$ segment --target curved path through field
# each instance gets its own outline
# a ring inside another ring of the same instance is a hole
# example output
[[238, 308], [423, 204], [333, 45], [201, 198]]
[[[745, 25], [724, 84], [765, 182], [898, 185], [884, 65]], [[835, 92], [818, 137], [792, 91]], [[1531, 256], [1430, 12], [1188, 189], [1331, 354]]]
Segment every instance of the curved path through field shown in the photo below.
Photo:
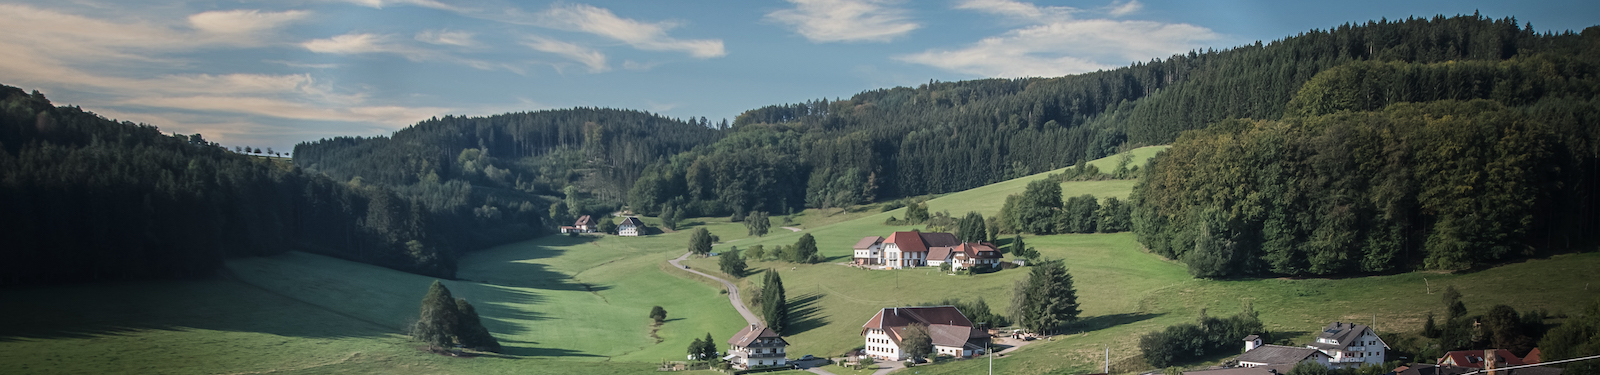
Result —
[[[686, 268], [679, 262], [686, 259], [692, 254], [687, 252], [683, 255], [668, 262], [673, 266], [716, 281], [722, 284], [728, 291], [729, 300], [732, 305], [747, 322], [747, 324], [755, 325], [761, 323], [760, 319], [755, 316], [742, 302], [740, 297], [739, 290], [734, 284], [729, 281], [697, 270]], [[815, 363], [808, 365], [807, 371], [821, 375], [834, 375], [834, 374], [816, 367]]]
[[698, 275], [720, 282], [728, 291], [728, 296], [731, 304], [748, 323], [753, 325], [761, 323], [760, 319], [755, 316], [742, 302], [738, 288], [731, 282], [694, 269], [689, 269], [679, 263], [681, 261], [686, 259], [692, 254], [687, 252], [683, 255], [668, 262], [673, 266]]
[[794, 227], [789, 227], [785, 226], [787, 227], [781, 227], [779, 228], [791, 230], [793, 232], [798, 232], [802, 230], [802, 228]]

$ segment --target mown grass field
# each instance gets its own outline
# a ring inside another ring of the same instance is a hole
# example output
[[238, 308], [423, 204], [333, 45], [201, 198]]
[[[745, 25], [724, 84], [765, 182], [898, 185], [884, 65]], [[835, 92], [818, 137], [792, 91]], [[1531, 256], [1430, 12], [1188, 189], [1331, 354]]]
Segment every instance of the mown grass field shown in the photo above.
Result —
[[[505, 357], [452, 358], [419, 352], [419, 344], [401, 336], [431, 278], [303, 253], [229, 261], [227, 277], [215, 280], [84, 285], [0, 290], [0, 360], [10, 373], [446, 373], [653, 374], [656, 361], [678, 359], [690, 341], [710, 333], [720, 344], [744, 324], [715, 285], [664, 264], [684, 252], [688, 232], [678, 231], [637, 238], [552, 236], [475, 252], [460, 261], [459, 280], [445, 282], [457, 296], [473, 301], [490, 329], [506, 347]], [[1131, 233], [1026, 237], [1029, 244], [1049, 257], [1064, 259], [1076, 281], [1083, 318], [1053, 340], [1032, 344], [994, 362], [996, 372], [1014, 374], [1097, 372], [1106, 346], [1118, 362], [1135, 357], [1137, 335], [1207, 314], [1228, 316], [1249, 301], [1271, 329], [1302, 341], [1330, 320], [1373, 322], [1383, 332], [1416, 330], [1427, 310], [1437, 310], [1438, 292], [1454, 284], [1474, 314], [1499, 304], [1567, 312], [1600, 296], [1600, 285], [1588, 285], [1591, 271], [1600, 268], [1600, 253], [1572, 254], [1532, 260], [1465, 274], [1423, 273], [1340, 279], [1262, 279], [1215, 281], [1190, 279], [1183, 265], [1144, 252]], [[870, 271], [833, 264], [848, 259], [851, 245], [861, 237], [914, 228], [884, 226], [884, 219], [904, 212], [837, 211], [809, 210], [797, 218], [800, 234], [781, 229], [781, 217], [774, 217], [771, 234], [749, 239], [743, 226], [723, 218], [692, 218], [685, 223], [706, 227], [724, 240], [715, 250], [792, 244], [801, 234], [812, 233], [830, 263], [807, 265], [754, 260], [751, 269], [778, 269], [787, 284], [793, 320], [787, 336], [794, 354], [836, 355], [861, 345], [859, 326], [880, 308], [936, 301], [949, 297], [985, 298], [994, 310], [1005, 311], [1012, 284], [1026, 276], [1026, 268], [973, 276], [950, 276], [933, 269]], [[972, 209], [992, 216], [1006, 195], [1022, 192], [1028, 177], [941, 196], [929, 202], [931, 209], [959, 215]], [[1063, 183], [1065, 194], [1126, 195], [1130, 180]], [[988, 363], [978, 359], [915, 368], [921, 374], [980, 373]], [[656, 304], [669, 311], [669, 321], [651, 336], [646, 312]], [[716, 272], [715, 258], [689, 260], [696, 269]]]

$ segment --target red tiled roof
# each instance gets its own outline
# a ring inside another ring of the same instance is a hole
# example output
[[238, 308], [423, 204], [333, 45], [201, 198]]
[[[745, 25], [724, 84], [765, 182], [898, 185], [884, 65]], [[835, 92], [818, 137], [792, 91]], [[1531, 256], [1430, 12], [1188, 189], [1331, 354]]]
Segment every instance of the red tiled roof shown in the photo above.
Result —
[[936, 260], [941, 261], [947, 260], [954, 251], [954, 247], [944, 246], [946, 247], [934, 247], [929, 249], [929, 254], [926, 260], [932, 261]]
[[[1485, 360], [1484, 355], [1484, 350], [1464, 350], [1447, 352], [1445, 356], [1439, 360], [1439, 364], [1448, 364], [1460, 367], [1482, 368]], [[1503, 349], [1494, 349], [1499, 361], [1504, 363], [1509, 366], [1524, 365], [1522, 359], [1514, 355], [1510, 351]]]
[[885, 240], [885, 244], [896, 244], [900, 252], [927, 252], [927, 246], [923, 243], [922, 238], [917, 232], [909, 231], [904, 232], [894, 232]]
[[853, 249], [858, 250], [864, 250], [868, 249], [872, 246], [884, 241], [884, 237], [874, 236], [868, 236], [870, 237], [865, 237], [859, 241], [854, 245]]
[[1526, 357], [1522, 360], [1524, 364], [1534, 364], [1542, 362], [1541, 353], [1538, 348], [1533, 348]]
[[588, 215], [584, 215], [579, 217], [573, 226], [582, 226], [589, 225], [591, 221], [591, 217]]
[[766, 327], [757, 325], [747, 325], [728, 340], [729, 344], [737, 346], [748, 347], [759, 338], [775, 338], [783, 342], [783, 344], [787, 345], [786, 341], [782, 340], [779, 334]]

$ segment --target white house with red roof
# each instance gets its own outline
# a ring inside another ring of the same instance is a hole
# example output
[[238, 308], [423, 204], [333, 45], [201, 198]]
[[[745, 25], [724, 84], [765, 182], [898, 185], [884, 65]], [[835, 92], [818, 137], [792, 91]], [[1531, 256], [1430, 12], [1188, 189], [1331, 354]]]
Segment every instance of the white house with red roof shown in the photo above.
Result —
[[787, 365], [786, 348], [789, 344], [780, 335], [768, 328], [754, 323], [745, 327], [728, 340], [729, 347], [728, 355], [723, 358], [729, 361], [733, 366], [744, 369], [767, 366], [782, 366]]
[[864, 266], [879, 266], [883, 265], [884, 260], [882, 252], [885, 238], [878, 236], [869, 236], [862, 239], [853, 246], [853, 259], [854, 264]]
[[959, 270], [964, 268], [981, 267], [993, 267], [998, 266], [1003, 256], [994, 245], [987, 243], [962, 243], [955, 246], [930, 247], [926, 265], [936, 267], [949, 262], [952, 270]]
[[945, 263], [951, 263], [954, 269], [958, 269], [984, 265], [997, 266], [1003, 257], [994, 245], [986, 243], [962, 243], [953, 233], [933, 232], [925, 233], [913, 230], [909, 231], [894, 232], [888, 237], [870, 236], [862, 238], [853, 247], [853, 261], [856, 265], [867, 266], [877, 266], [883, 269], [896, 269], [929, 266], [939, 266]]
[[990, 338], [986, 331], [973, 327], [973, 323], [954, 306], [932, 306], [928, 307], [901, 307], [883, 308], [864, 325], [861, 332], [865, 339], [864, 355], [882, 360], [901, 361], [909, 358], [899, 349], [907, 327], [913, 324], [926, 325], [933, 345], [933, 354], [960, 357], [969, 357], [983, 354], [988, 346]]
[[954, 234], [937, 232], [924, 233], [916, 231], [904, 231], [902, 232], [895, 232], [883, 241], [884, 269], [894, 269], [927, 266], [929, 252], [931, 247], [942, 247], [955, 246], [961, 244]]

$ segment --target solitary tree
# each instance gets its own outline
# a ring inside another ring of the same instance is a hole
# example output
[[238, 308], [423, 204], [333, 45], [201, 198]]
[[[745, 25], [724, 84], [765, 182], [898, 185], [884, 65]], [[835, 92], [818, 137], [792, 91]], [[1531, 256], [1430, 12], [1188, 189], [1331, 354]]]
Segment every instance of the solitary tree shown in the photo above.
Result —
[[901, 341], [899, 347], [904, 354], [914, 358], [926, 358], [932, 351], [932, 341], [928, 326], [920, 323], [912, 323], [906, 327]]
[[658, 325], [663, 324], [667, 317], [667, 313], [662, 306], [653, 306], [649, 314], [650, 318]]
[[763, 211], [753, 211], [744, 219], [744, 224], [748, 230], [748, 234], [760, 237], [768, 233], [770, 226], [770, 222], [768, 214]]
[[460, 316], [459, 330], [457, 334], [457, 340], [462, 346], [478, 350], [493, 352], [501, 351], [501, 346], [482, 323], [474, 307], [465, 299], [457, 298], [456, 303]]
[[712, 238], [709, 232], [703, 227], [699, 227], [692, 232], [689, 239], [688, 250], [692, 253], [698, 255], [704, 255], [709, 254], [712, 248]]
[[719, 257], [719, 266], [722, 271], [727, 274], [736, 277], [742, 277], [746, 268], [746, 263], [737, 250], [729, 249], [721, 253]]
[[412, 336], [432, 346], [439, 347], [447, 347], [453, 344], [461, 319], [457, 304], [450, 292], [440, 281], [436, 280], [430, 285], [429, 290], [422, 300], [418, 320], [412, 327]]
[[1037, 263], [1033, 266], [1027, 279], [1018, 281], [1015, 286], [1009, 313], [1019, 324], [1030, 331], [1045, 333], [1051, 333], [1062, 324], [1076, 320], [1080, 312], [1075, 289], [1070, 275], [1060, 260], [1046, 260]]
[[818, 254], [815, 238], [809, 233], [805, 233], [798, 239], [790, 253], [791, 258], [790, 261], [798, 263], [817, 263], [821, 258]]
[[761, 313], [769, 328], [781, 334], [786, 322], [786, 293], [781, 279], [776, 270], [768, 269], [765, 273], [760, 296]]

